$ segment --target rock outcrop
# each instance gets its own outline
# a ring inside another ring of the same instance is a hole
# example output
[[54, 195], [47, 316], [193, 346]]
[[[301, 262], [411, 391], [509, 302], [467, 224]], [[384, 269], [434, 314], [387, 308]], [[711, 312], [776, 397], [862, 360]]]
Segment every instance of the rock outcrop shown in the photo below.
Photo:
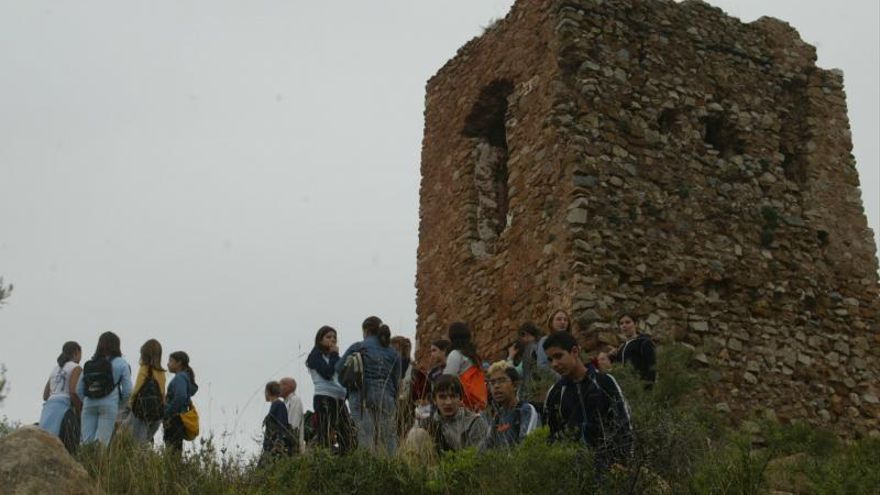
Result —
[[14, 432], [0, 439], [0, 495], [30, 495], [37, 494], [70, 495], [97, 495], [101, 492], [97, 489], [85, 470], [66, 450], [58, 438], [37, 427], [28, 426], [20, 428]]

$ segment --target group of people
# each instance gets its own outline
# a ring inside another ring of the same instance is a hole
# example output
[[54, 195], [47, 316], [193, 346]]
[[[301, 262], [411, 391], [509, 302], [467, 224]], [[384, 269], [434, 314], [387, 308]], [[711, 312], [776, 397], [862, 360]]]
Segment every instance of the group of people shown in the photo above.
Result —
[[[609, 372], [615, 362], [632, 365], [647, 388], [656, 380], [656, 356], [652, 338], [637, 331], [636, 317], [623, 313], [616, 321], [625, 341], [617, 348], [606, 348], [589, 360], [571, 330], [571, 319], [566, 311], [558, 310], [549, 316], [546, 332], [531, 323], [522, 324], [503, 358], [491, 363], [482, 359], [467, 323], [455, 322], [448, 326], [447, 338], [431, 342], [424, 370], [411, 359], [411, 342], [404, 336], [394, 336], [380, 318], [371, 315], [362, 323], [363, 339], [340, 352], [335, 328], [321, 326], [306, 362], [314, 387], [313, 410], [305, 413], [294, 378], [287, 377], [265, 384], [265, 400], [271, 404], [263, 423], [263, 461], [300, 453], [309, 445], [330, 449], [341, 455], [360, 447], [386, 456], [397, 452], [401, 441], [405, 450], [440, 452], [475, 447], [481, 450], [513, 447], [541, 425], [548, 425], [550, 442], [575, 441], [594, 449], [597, 465], [625, 464], [633, 446], [630, 413], [622, 388]], [[166, 370], [162, 366], [162, 346], [153, 338], [141, 345], [139, 367], [133, 384], [130, 366], [121, 355], [119, 337], [110, 331], [101, 335], [94, 355], [81, 367], [82, 350], [76, 342], [66, 342], [45, 386], [40, 426], [61, 438], [70, 451], [80, 443], [99, 442], [107, 446], [115, 430], [127, 428], [138, 442], [151, 442], [161, 424], [165, 446], [180, 450], [187, 433], [187, 417], [194, 408], [191, 399], [198, 389], [187, 353], [180, 351], [170, 353], [166, 369], [175, 375], [166, 388]]]
[[[395, 453], [402, 441], [404, 449], [416, 451], [432, 450], [438, 452], [474, 447], [481, 450], [513, 447], [541, 425], [548, 425], [551, 441], [578, 441], [594, 449], [599, 465], [624, 464], [632, 449], [631, 415], [621, 387], [609, 372], [614, 363], [631, 364], [647, 388], [656, 380], [656, 356], [652, 338], [637, 331], [637, 319], [631, 314], [621, 314], [616, 323], [625, 338], [619, 348], [606, 348], [588, 360], [571, 329], [569, 313], [559, 309], [550, 316], [546, 333], [530, 322], [521, 326], [505, 358], [492, 363], [483, 360], [474, 343], [469, 325], [458, 321], [448, 326], [447, 338], [431, 342], [425, 370], [412, 361], [410, 340], [403, 336], [392, 337], [389, 327], [376, 316], [367, 317], [362, 324], [363, 338], [340, 353], [335, 329], [325, 325], [316, 332], [315, 344], [306, 361], [314, 386], [313, 413], [289, 418], [287, 437], [293, 439], [311, 426], [315, 436], [285, 443], [275, 440], [281, 436], [275, 427], [266, 426], [265, 450], [272, 454], [297, 451], [307, 443], [343, 454], [356, 447], [387, 455]], [[285, 424], [281, 420], [286, 396], [270, 392], [271, 382], [266, 387], [266, 400], [275, 401], [264, 425]]]
[[94, 354], [82, 366], [82, 348], [76, 341], [65, 342], [44, 388], [43, 395], [44, 402], [39, 423], [40, 427], [59, 437], [70, 452], [74, 451], [79, 444], [98, 442], [107, 446], [116, 430], [128, 429], [137, 441], [151, 443], [161, 424], [165, 446], [180, 450], [188, 431], [187, 417], [195, 412], [191, 399], [198, 388], [188, 354], [182, 351], [171, 352], [166, 363], [167, 371], [175, 375], [166, 387], [166, 370], [162, 365], [162, 345], [155, 339], [147, 340], [141, 347], [137, 373], [133, 383], [130, 364], [122, 356], [120, 339], [114, 332], [106, 332], [100, 335]]

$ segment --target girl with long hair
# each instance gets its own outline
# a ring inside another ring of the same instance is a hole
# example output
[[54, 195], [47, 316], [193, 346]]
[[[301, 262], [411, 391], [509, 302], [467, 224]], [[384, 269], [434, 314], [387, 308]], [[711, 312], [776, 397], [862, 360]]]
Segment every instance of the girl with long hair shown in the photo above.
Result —
[[68, 341], [63, 346], [44, 388], [43, 395], [44, 402], [39, 423], [40, 427], [59, 437], [69, 452], [73, 453], [80, 440], [80, 427], [79, 412], [82, 407], [82, 402], [76, 391], [82, 370], [79, 364], [81, 359], [81, 346], [76, 342]]
[[337, 333], [334, 328], [326, 325], [318, 329], [315, 338], [315, 344], [308, 357], [306, 364], [312, 378], [314, 389], [313, 409], [317, 420], [317, 442], [321, 447], [331, 448], [335, 441], [338, 446], [338, 453], [343, 454], [349, 451], [352, 445], [352, 439], [351, 422], [348, 409], [345, 403], [346, 389], [339, 384], [337, 373], [335, 368], [340, 359], [337, 341]]
[[377, 453], [382, 452], [392, 456], [396, 451], [398, 440], [395, 421], [396, 402], [401, 374], [401, 357], [390, 347], [391, 331], [377, 316], [370, 316], [364, 320], [362, 327], [364, 339], [350, 346], [336, 365], [337, 372], [341, 371], [349, 357], [358, 352], [363, 362], [363, 385], [360, 389], [348, 391], [352, 416], [357, 427], [358, 446]]
[[[141, 346], [140, 351], [139, 367], [130, 402], [132, 411], [129, 421], [133, 437], [140, 442], [152, 443], [161, 421], [164, 408], [166, 377], [165, 370], [162, 366], [162, 345], [155, 339], [149, 339]], [[154, 413], [153, 409], [158, 409], [158, 413]]]
[[571, 319], [567, 311], [561, 309], [557, 309], [550, 314], [547, 323], [548, 332], [538, 342], [536, 346], [536, 359], [538, 369], [550, 370], [550, 363], [543, 348], [543, 344], [547, 337], [558, 331], [562, 331], [571, 332]]
[[122, 357], [120, 338], [114, 332], [104, 332], [99, 338], [94, 355], [84, 366], [82, 378], [77, 385], [77, 395], [84, 397], [81, 421], [82, 435], [82, 443], [99, 442], [107, 447], [112, 437], [119, 409], [126, 407], [132, 388], [130, 364]]
[[462, 398], [465, 407], [478, 412], [486, 407], [488, 398], [488, 392], [485, 381], [485, 377], [481, 367], [482, 361], [471, 338], [471, 331], [467, 324], [462, 322], [456, 322], [449, 325], [448, 336], [450, 343], [450, 350], [448, 354], [443, 374], [458, 377], [464, 387], [464, 394]]
[[198, 390], [193, 369], [191, 368], [189, 355], [182, 351], [171, 352], [167, 365], [168, 371], [175, 374], [168, 386], [163, 418], [163, 438], [166, 448], [173, 448], [181, 452], [185, 433], [184, 426], [179, 414], [186, 412], [190, 407], [191, 398]]

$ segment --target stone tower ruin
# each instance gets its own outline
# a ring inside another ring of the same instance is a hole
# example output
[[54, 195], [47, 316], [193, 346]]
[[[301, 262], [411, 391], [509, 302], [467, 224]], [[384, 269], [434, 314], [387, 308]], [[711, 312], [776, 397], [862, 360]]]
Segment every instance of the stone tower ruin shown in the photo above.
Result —
[[788, 24], [768, 17], [746, 24], [703, 2], [660, 0], [519, 0], [508, 14], [462, 48], [427, 84], [421, 191], [417, 284], [418, 336], [420, 353], [455, 320], [471, 322], [481, 352], [497, 360], [522, 322], [533, 321], [543, 326], [553, 308], [570, 310], [578, 337], [587, 348], [616, 341], [614, 316], [623, 309], [641, 316], [640, 327], [661, 342], [680, 341], [694, 346], [712, 381], [705, 393], [740, 418], [763, 410], [783, 420], [799, 418], [854, 436], [878, 430], [880, 357], [878, 266], [874, 241], [864, 214], [853, 155], [841, 72], [816, 68], [816, 52]]

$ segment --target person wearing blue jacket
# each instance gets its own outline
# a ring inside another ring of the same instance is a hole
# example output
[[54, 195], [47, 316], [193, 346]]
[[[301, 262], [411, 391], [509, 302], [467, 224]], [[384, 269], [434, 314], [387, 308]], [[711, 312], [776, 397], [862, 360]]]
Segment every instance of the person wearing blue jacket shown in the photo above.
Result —
[[336, 452], [343, 455], [352, 448], [353, 439], [350, 416], [345, 403], [346, 389], [339, 384], [336, 367], [340, 359], [337, 343], [337, 333], [334, 328], [326, 325], [320, 328], [315, 337], [315, 345], [309, 355], [306, 364], [311, 376], [314, 386], [313, 409], [317, 419], [316, 433], [318, 445], [327, 448], [333, 448], [334, 440], [338, 448]]
[[[83, 397], [83, 406], [81, 418], [82, 444], [98, 441], [105, 446], [109, 445], [120, 408], [127, 404], [132, 388], [130, 364], [122, 357], [120, 338], [114, 332], [104, 332], [99, 338], [95, 353], [90, 361], [85, 365], [82, 379], [77, 383], [76, 392], [79, 397]], [[91, 369], [98, 369], [101, 363], [108, 373], [101, 371], [92, 372]], [[109, 368], [106, 364], [103, 360], [109, 361]]]
[[184, 426], [179, 414], [187, 411], [190, 407], [191, 397], [195, 395], [198, 390], [198, 386], [195, 381], [194, 372], [190, 366], [189, 356], [183, 351], [171, 352], [167, 365], [168, 371], [175, 374], [168, 386], [163, 419], [163, 439], [166, 447], [176, 448], [179, 452], [182, 448], [184, 437]]
[[398, 353], [389, 347], [391, 335], [389, 327], [377, 316], [370, 316], [364, 320], [362, 327], [364, 340], [351, 345], [336, 364], [336, 372], [341, 372], [347, 360], [353, 353], [360, 353], [363, 361], [363, 387], [358, 390], [348, 390], [348, 399], [357, 431], [358, 447], [368, 449], [376, 454], [382, 452], [390, 456], [396, 452], [398, 440], [395, 418], [396, 402], [401, 374], [401, 359]]

